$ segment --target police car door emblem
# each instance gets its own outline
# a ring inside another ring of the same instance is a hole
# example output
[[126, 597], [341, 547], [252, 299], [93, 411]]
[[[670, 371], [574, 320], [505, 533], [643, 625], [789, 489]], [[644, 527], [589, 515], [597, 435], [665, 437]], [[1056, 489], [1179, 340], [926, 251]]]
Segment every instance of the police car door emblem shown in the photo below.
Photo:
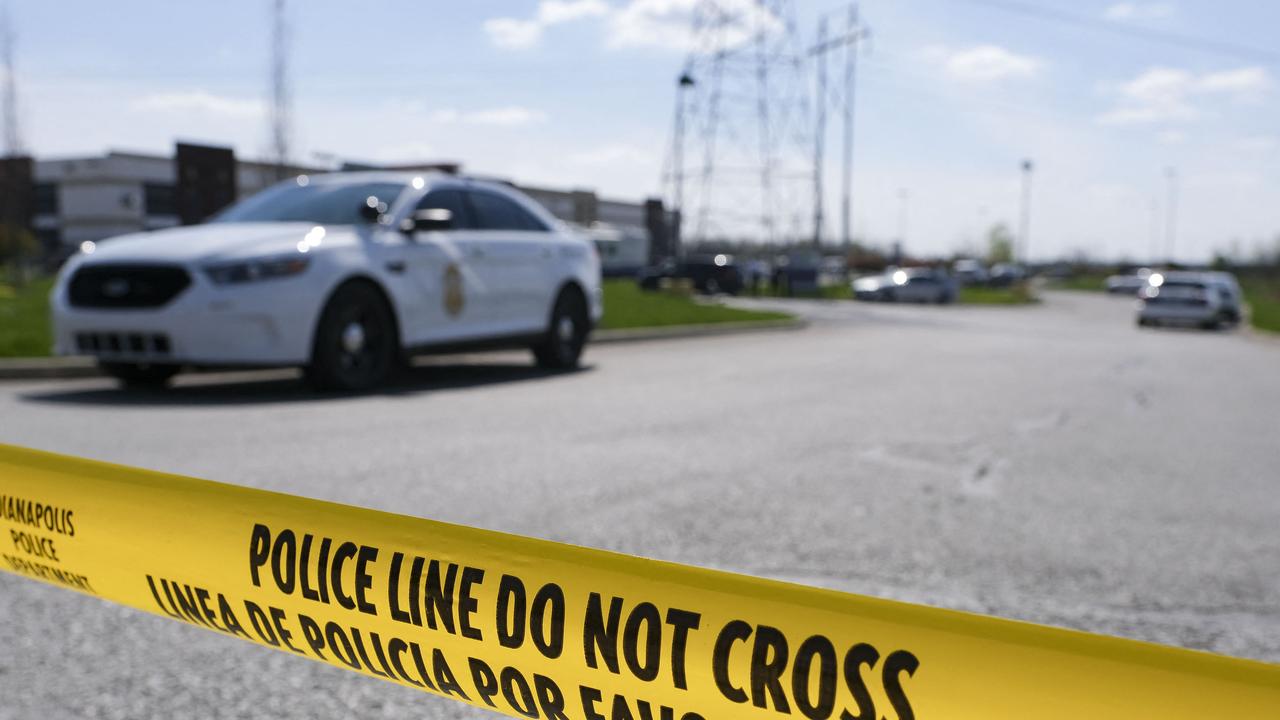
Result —
[[451, 263], [445, 267], [443, 279], [443, 301], [446, 312], [451, 316], [458, 316], [463, 309], [465, 301], [463, 289], [463, 279], [457, 264]]

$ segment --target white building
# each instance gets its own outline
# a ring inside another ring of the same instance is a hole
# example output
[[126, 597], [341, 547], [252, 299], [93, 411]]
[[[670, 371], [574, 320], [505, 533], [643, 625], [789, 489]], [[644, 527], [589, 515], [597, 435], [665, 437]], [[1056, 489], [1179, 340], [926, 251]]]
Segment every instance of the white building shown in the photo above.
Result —
[[[78, 247], [84, 241], [97, 241], [120, 234], [171, 227], [180, 224], [177, 202], [177, 171], [174, 157], [112, 151], [102, 156], [36, 160], [34, 167], [35, 191], [33, 225], [35, 232], [52, 247], [56, 244], [68, 250]], [[273, 182], [276, 176], [276, 167], [262, 162], [236, 161], [236, 187], [238, 198], [252, 195]], [[302, 172], [322, 170], [298, 168]]]
[[[98, 241], [121, 234], [172, 227], [181, 224], [182, 213], [177, 164], [174, 157], [113, 151], [101, 156], [35, 160], [33, 173], [35, 186], [33, 228], [48, 249], [59, 248], [54, 254], [64, 257], [86, 241]], [[597, 241], [606, 274], [630, 274], [652, 262], [655, 252], [667, 247], [667, 229], [672, 219], [658, 199], [635, 202], [602, 199], [590, 190], [560, 190], [516, 185], [562, 220], [574, 224]], [[228, 150], [208, 149], [225, 153], [222, 160], [235, 163], [235, 198], [247, 197], [274, 183], [280, 171], [269, 163], [232, 159]], [[386, 169], [409, 170], [443, 169], [456, 171], [457, 165], [398, 166]], [[328, 169], [301, 166], [289, 168], [289, 174], [319, 174]]]

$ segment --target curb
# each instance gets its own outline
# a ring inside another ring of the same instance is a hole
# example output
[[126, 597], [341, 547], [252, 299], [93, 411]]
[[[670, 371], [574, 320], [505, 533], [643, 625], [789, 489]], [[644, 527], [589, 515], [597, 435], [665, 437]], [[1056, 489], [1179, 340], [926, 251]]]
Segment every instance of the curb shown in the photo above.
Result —
[[[593, 333], [590, 343], [609, 344], [655, 340], [706, 337], [745, 333], [802, 329], [808, 326], [808, 321], [799, 319], [736, 322], [627, 329], [603, 330]], [[97, 377], [102, 374], [91, 357], [71, 357], [27, 358], [0, 358], [0, 380], [68, 379]]]
[[0, 380], [53, 379], [63, 379], [95, 377], [101, 374], [92, 358], [78, 356], [72, 357], [28, 358], [0, 358]]
[[810, 323], [802, 318], [758, 321], [665, 326], [628, 329], [600, 330], [593, 333], [589, 342], [593, 344], [609, 344], [655, 340], [706, 337], [759, 332], [798, 330], [808, 327]]

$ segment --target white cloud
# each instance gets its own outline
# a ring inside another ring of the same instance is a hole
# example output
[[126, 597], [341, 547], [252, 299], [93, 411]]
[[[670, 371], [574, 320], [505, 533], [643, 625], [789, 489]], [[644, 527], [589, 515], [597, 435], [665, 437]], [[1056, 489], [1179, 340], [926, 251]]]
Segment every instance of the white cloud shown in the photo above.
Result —
[[151, 94], [139, 98], [132, 103], [133, 109], [150, 112], [188, 112], [210, 114], [235, 118], [257, 118], [265, 115], [265, 104], [261, 101], [215, 95], [201, 90]]
[[1178, 130], [1164, 130], [1157, 134], [1157, 140], [1160, 144], [1167, 145], [1179, 145], [1185, 143], [1187, 135], [1183, 132]]
[[1119, 102], [1115, 108], [1097, 117], [1097, 121], [1104, 125], [1131, 125], [1194, 120], [1204, 113], [1196, 105], [1197, 100], [1207, 96], [1239, 102], [1255, 102], [1270, 88], [1271, 80], [1267, 71], [1261, 67], [1253, 66], [1198, 75], [1182, 69], [1163, 67], [1150, 68], [1118, 88]]
[[526, 19], [503, 17], [486, 20], [483, 24], [483, 28], [495, 46], [506, 49], [526, 49], [538, 45], [545, 29], [551, 26], [578, 20], [607, 15], [611, 8], [601, 0], [542, 0], [533, 18]]
[[547, 119], [546, 113], [520, 106], [508, 106], [498, 108], [469, 111], [460, 111], [456, 109], [444, 109], [433, 112], [429, 117], [431, 121], [443, 124], [467, 124], [510, 127], [528, 125], [543, 122]]
[[538, 21], [547, 26], [582, 19], [607, 15], [610, 11], [610, 7], [601, 0], [543, 0], [539, 5], [537, 15]]
[[926, 56], [941, 64], [943, 70], [948, 77], [965, 82], [986, 82], [1031, 77], [1037, 74], [1043, 63], [1037, 58], [1018, 54], [1000, 46], [987, 44], [956, 50], [939, 47], [928, 48], [925, 52]]
[[1213, 92], [1219, 91], [1242, 94], [1255, 95], [1269, 89], [1271, 83], [1269, 74], [1265, 68], [1258, 66], [1254, 66], [1208, 74], [1199, 80], [1198, 86], [1201, 90]]
[[535, 20], [524, 20], [512, 18], [495, 18], [484, 21], [483, 27], [493, 45], [505, 49], [523, 49], [531, 47], [537, 44], [541, 37], [543, 27]]
[[652, 47], [687, 51], [697, 46], [709, 52], [736, 47], [753, 38], [760, 32], [771, 35], [783, 29], [785, 23], [757, 0], [722, 0], [716, 4], [716, 11], [724, 22], [715, 24], [713, 37], [694, 38], [691, 32], [694, 18], [702, 0], [632, 0], [627, 6], [615, 12], [611, 17], [607, 44], [614, 48], [637, 47]]
[[548, 28], [560, 24], [589, 19], [602, 19], [606, 21], [605, 45], [611, 48], [631, 48], [648, 47], [686, 51], [698, 46], [709, 52], [739, 46], [763, 32], [772, 36], [785, 27], [783, 21], [758, 0], [719, 0], [715, 7], [719, 20], [705, 37], [693, 38], [691, 31], [695, 14], [706, 9], [701, 0], [630, 0], [621, 7], [614, 7], [601, 0], [541, 0], [532, 16], [527, 18], [502, 17], [486, 20], [482, 26], [494, 46], [506, 49], [526, 49], [538, 45]]
[[1119, 22], [1160, 20], [1170, 17], [1174, 12], [1173, 6], [1167, 3], [1153, 2], [1146, 3], [1140, 2], [1119, 2], [1106, 8], [1103, 15], [1106, 19]]

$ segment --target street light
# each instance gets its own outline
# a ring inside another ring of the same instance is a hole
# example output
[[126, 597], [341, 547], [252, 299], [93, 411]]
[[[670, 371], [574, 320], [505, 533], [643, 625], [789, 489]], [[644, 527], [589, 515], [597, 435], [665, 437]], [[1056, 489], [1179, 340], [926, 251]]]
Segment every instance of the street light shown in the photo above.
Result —
[[1024, 159], [1021, 164], [1022, 180], [1021, 220], [1020, 224], [1019, 243], [1022, 247], [1018, 258], [1023, 265], [1029, 265], [1029, 239], [1031, 180], [1033, 169], [1033, 162], [1029, 159]]

